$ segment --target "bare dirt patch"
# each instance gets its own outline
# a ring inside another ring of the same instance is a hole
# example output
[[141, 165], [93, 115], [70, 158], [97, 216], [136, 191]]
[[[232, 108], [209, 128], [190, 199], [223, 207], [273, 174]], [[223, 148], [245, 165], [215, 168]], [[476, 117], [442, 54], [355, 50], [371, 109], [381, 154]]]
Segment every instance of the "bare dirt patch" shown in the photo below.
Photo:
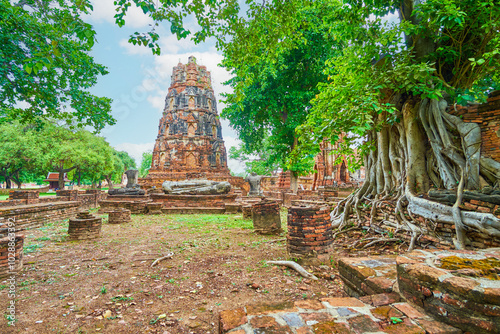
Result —
[[[338, 252], [332, 253], [332, 260], [320, 267], [305, 267], [320, 277], [319, 281], [305, 280], [293, 270], [265, 264], [269, 260], [286, 260], [286, 244], [282, 236], [264, 236], [253, 233], [251, 221], [235, 215], [188, 215], [156, 216], [134, 215], [131, 223], [117, 225], [103, 224], [101, 238], [89, 241], [66, 241], [68, 222], [51, 224], [27, 232], [25, 248], [24, 268], [17, 278], [16, 327], [7, 327], [7, 321], [3, 318], [0, 327], [2, 333], [217, 333], [217, 312], [227, 309], [232, 309], [260, 301], [287, 301], [328, 296], [344, 296], [340, 279], [336, 275], [335, 262]], [[0, 308], [6, 310], [8, 302], [6, 284], [1, 282]], [[174, 252], [173, 258], [162, 261], [154, 267], [149, 267], [155, 259]]]

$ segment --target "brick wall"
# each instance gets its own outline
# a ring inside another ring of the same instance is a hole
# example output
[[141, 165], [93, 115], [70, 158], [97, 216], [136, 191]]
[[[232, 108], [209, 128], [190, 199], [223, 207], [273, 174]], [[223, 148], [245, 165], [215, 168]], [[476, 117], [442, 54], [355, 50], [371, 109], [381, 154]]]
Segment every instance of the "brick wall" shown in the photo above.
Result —
[[[0, 238], [0, 279], [8, 277], [13, 272], [17, 272], [22, 269], [23, 265], [23, 248], [25, 236], [22, 234], [17, 233], [14, 238], [14, 252], [9, 251], [9, 244], [13, 241], [7, 237]], [[14, 261], [10, 260], [9, 263], [9, 254], [11, 254], [14, 253]]]
[[58, 202], [56, 203], [43, 203], [27, 205], [6, 207], [0, 207], [0, 235], [5, 233], [2, 226], [11, 219], [15, 222], [17, 231], [23, 230], [27, 228], [38, 227], [50, 222], [60, 221], [74, 217], [79, 209], [79, 202]]
[[482, 142], [481, 151], [482, 155], [493, 159], [500, 162], [500, 91], [495, 91], [490, 94], [486, 103], [478, 105], [466, 106], [467, 107], [457, 106], [456, 109], [451, 105], [449, 113], [461, 117], [466, 122], [471, 122], [479, 124], [481, 131]]

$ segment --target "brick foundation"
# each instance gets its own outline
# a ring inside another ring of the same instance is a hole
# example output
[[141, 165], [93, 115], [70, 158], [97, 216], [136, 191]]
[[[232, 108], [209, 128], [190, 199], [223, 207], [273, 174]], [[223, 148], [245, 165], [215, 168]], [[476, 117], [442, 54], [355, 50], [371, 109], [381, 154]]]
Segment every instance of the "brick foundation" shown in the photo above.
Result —
[[120, 209], [115, 209], [111, 211], [108, 211], [108, 223], [111, 224], [117, 224], [126, 223], [131, 221], [131, 211], [126, 209]]
[[[471, 333], [500, 333], [500, 283], [497, 268], [493, 268], [493, 272], [489, 269], [484, 269], [482, 273], [472, 269], [475, 262], [480, 261], [500, 260], [500, 250], [495, 249], [475, 251], [415, 251], [397, 258], [397, 270], [399, 290], [407, 300], [421, 307], [428, 313], [438, 320], [444, 322]], [[462, 269], [444, 269], [442, 265], [447, 259], [454, 265], [463, 263]], [[479, 268], [486, 268], [482, 263]]]
[[142, 214], [146, 213], [147, 209], [147, 205], [149, 202], [149, 200], [135, 200], [137, 201], [129, 200], [103, 200], [99, 202], [100, 207], [98, 213], [105, 213], [120, 208], [130, 210], [132, 214]]
[[229, 204], [234, 203], [237, 196], [236, 194], [208, 195], [178, 195], [156, 194], [151, 194], [151, 199], [156, 203], [160, 203], [164, 206], [175, 208], [213, 208], [215, 207], [224, 208], [226, 203]]
[[102, 221], [102, 217], [97, 217], [92, 215], [88, 212], [79, 212], [76, 218], [69, 220], [68, 233], [70, 240], [77, 240], [92, 239], [100, 237]]
[[[10, 240], [8, 237], [0, 238], [0, 279], [8, 277], [13, 273], [21, 270], [23, 266], [23, 248], [25, 236], [22, 234], [15, 234], [14, 240]], [[14, 254], [14, 258], [8, 258], [10, 254]], [[11, 245], [13, 241], [14, 245]]]
[[294, 258], [300, 258], [315, 257], [321, 254], [325, 254], [329, 251], [333, 241], [332, 234], [332, 230], [330, 218], [330, 211], [328, 207], [290, 207], [288, 211], [288, 216], [287, 223], [288, 227], [287, 242], [287, 250], [290, 256]]

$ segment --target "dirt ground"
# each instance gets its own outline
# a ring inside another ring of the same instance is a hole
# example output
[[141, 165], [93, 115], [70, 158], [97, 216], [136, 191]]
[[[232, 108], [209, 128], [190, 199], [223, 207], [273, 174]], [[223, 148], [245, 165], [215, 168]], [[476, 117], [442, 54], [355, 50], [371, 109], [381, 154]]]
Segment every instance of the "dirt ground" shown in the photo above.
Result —
[[[345, 296], [335, 265], [337, 257], [398, 252], [398, 245], [377, 246], [376, 251], [350, 249], [354, 240], [363, 237], [362, 233], [357, 231], [340, 235], [328, 262], [319, 267], [305, 267], [320, 277], [318, 281], [304, 279], [293, 270], [266, 264], [270, 260], [286, 260], [285, 232], [280, 236], [262, 236], [252, 232], [252, 222], [237, 215], [164, 215], [156, 216], [134, 215], [131, 223], [116, 225], [108, 224], [104, 215], [101, 238], [88, 241], [66, 241], [68, 222], [61, 222], [26, 231], [24, 267], [17, 280], [16, 324], [8, 328], [5, 314], [0, 323], [0, 333], [216, 333], [218, 328], [217, 316], [219, 311], [236, 308], [259, 301], [285, 301], [332, 296]], [[6, 310], [9, 301], [6, 282], [0, 284], [0, 308]], [[153, 260], [173, 252], [172, 258], [163, 260], [156, 267], [151, 267]], [[286, 228], [286, 217], [284, 212], [282, 219]]]

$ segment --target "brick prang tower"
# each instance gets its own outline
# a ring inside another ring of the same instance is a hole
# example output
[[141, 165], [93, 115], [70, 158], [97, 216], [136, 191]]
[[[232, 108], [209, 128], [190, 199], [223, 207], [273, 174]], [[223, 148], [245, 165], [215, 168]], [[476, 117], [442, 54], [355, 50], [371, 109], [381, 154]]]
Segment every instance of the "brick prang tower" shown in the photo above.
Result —
[[187, 64], [180, 63], [174, 67], [170, 86], [165, 101], [165, 107], [159, 124], [158, 135], [155, 143], [149, 175], [140, 182], [147, 188], [154, 186], [160, 187], [162, 182], [166, 180], [181, 180], [199, 178], [213, 180], [225, 180], [231, 177], [227, 164], [227, 157], [218, 116], [216, 99], [211, 84], [211, 77], [205, 66], [197, 65], [195, 57], [190, 56]]

